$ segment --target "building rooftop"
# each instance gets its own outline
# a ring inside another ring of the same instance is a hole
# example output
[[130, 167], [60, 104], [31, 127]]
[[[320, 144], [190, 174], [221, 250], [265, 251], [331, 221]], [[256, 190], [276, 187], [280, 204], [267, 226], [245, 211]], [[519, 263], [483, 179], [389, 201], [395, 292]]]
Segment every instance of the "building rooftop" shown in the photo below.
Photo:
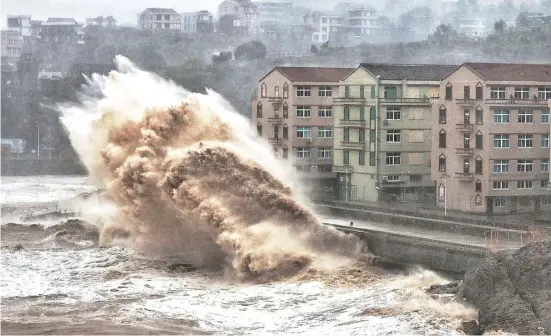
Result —
[[380, 79], [387, 80], [401, 80], [405, 79], [409, 80], [428, 81], [439, 81], [457, 68], [457, 65], [442, 65], [436, 64], [432, 65], [422, 64], [416, 65], [394, 64], [385, 64], [363, 63], [360, 66], [371, 73], [375, 76], [380, 76]]
[[353, 68], [337, 68], [315, 67], [276, 67], [275, 69], [279, 70], [282, 73], [292, 81], [295, 82], [338, 82], [355, 69]]
[[164, 14], [178, 14], [178, 12], [173, 9], [169, 8], [147, 8], [143, 11], [155, 12], [153, 13]]
[[464, 63], [464, 65], [476, 73], [485, 80], [502, 81], [538, 81], [551, 82], [551, 64], [524, 64], [502, 63]]

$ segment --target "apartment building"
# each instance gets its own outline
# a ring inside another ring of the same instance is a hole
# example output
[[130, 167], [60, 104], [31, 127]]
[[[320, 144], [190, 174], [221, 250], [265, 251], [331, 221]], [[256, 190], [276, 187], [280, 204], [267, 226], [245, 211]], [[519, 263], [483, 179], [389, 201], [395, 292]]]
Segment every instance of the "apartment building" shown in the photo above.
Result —
[[406, 200], [430, 198], [434, 190], [434, 184], [431, 180], [430, 160], [431, 120], [431, 101], [438, 98], [440, 87], [440, 79], [455, 69], [457, 66], [441, 65], [406, 65], [366, 64], [361, 65], [340, 81], [339, 97], [334, 98], [334, 164], [333, 171], [337, 173], [338, 185], [338, 197], [343, 200], [374, 201], [381, 199]]
[[213, 14], [205, 10], [201, 10], [203, 11], [181, 13], [182, 24], [181, 26], [183, 33], [210, 33], [214, 32], [214, 18]]
[[144, 30], [181, 30], [181, 18], [180, 14], [173, 9], [169, 8], [146, 8], [142, 13], [138, 14], [138, 28]]
[[432, 160], [432, 177], [437, 186], [436, 204], [440, 207], [463, 211], [485, 213], [530, 212], [550, 207], [551, 191], [545, 188], [549, 175], [549, 135], [550, 131], [548, 99], [551, 99], [551, 64], [514, 64], [464, 63], [443, 79], [440, 85], [440, 102], [433, 105]]
[[259, 136], [267, 140], [272, 146], [276, 156], [296, 168], [300, 178], [308, 181], [307, 185], [313, 188], [320, 187], [335, 188], [336, 180], [336, 174], [332, 172], [333, 160], [333, 97], [338, 97], [339, 81], [354, 69], [350, 68], [281, 67], [280, 67], [276, 67], [258, 82], [258, 94], [252, 103], [252, 122]]
[[8, 29], [6, 30], [1, 30], [1, 41], [0, 39], [1, 47], [1, 55], [2, 59], [10, 63], [16, 64], [18, 59], [21, 55], [24, 42], [24, 39], [20, 32], [21, 31]]
[[225, 15], [233, 15], [239, 17], [239, 23], [236, 25], [247, 27], [248, 32], [253, 34], [257, 33], [260, 29], [260, 23], [259, 18], [258, 7], [250, 0], [224, 0], [219, 4], [218, 9], [218, 18], [219, 18]]
[[355, 7], [351, 7], [348, 11], [348, 19], [347, 17], [348, 30], [353, 36], [360, 37], [371, 36], [375, 34], [377, 30], [376, 11], [373, 7], [367, 6], [359, 6]]
[[7, 26], [8, 30], [14, 30], [18, 31], [20, 36], [27, 37], [31, 36], [31, 15], [7, 15]]

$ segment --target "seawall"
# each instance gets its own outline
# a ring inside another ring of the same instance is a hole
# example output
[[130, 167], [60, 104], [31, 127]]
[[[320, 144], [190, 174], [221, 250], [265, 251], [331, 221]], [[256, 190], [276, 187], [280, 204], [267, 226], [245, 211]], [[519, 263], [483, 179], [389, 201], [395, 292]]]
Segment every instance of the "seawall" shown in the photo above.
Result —
[[1, 175], [6, 176], [20, 176], [43, 175], [86, 175], [87, 173], [86, 168], [73, 158], [53, 157], [39, 157], [33, 156], [31, 157], [2, 157], [1, 162]]

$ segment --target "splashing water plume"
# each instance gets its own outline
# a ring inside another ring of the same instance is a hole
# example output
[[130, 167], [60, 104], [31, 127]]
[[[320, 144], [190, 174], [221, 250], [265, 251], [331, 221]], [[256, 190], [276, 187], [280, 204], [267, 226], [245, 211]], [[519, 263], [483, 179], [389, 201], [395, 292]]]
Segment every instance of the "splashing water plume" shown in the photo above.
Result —
[[127, 58], [116, 56], [117, 70], [106, 76], [94, 75], [89, 79], [79, 105], [62, 106], [62, 121], [68, 131], [71, 141], [94, 180], [105, 190], [106, 199], [117, 207], [116, 213], [103, 219], [100, 230], [100, 244], [104, 246], [122, 243], [140, 251], [161, 254], [177, 255], [196, 265], [222, 267], [239, 280], [269, 281], [288, 277], [315, 265], [321, 256], [336, 253], [351, 257], [357, 256], [363, 249], [358, 239], [321, 225], [315, 214], [299, 202], [291, 187], [292, 182], [288, 168], [280, 166], [268, 146], [253, 136], [248, 121], [230, 108], [230, 104], [214, 92], [208, 91], [206, 95], [191, 93], [155, 75], [138, 69]]

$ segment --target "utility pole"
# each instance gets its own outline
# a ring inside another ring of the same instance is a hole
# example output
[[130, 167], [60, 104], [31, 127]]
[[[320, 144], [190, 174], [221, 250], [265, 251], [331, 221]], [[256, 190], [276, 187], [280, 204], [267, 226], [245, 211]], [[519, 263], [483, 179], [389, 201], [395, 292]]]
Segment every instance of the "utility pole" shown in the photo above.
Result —
[[37, 154], [39, 158], [40, 156], [40, 125], [38, 121], [37, 123]]

